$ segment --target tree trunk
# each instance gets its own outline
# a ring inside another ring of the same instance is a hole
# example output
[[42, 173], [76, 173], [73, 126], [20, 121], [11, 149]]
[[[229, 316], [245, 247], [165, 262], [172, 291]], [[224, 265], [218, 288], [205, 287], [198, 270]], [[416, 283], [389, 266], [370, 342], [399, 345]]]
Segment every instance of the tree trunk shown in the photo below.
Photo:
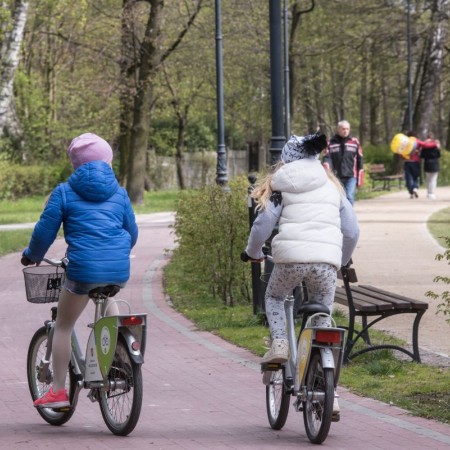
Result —
[[[295, 52], [297, 32], [301, 23], [301, 15], [312, 11], [315, 6], [315, 1], [311, 0], [308, 9], [300, 10], [300, 3], [298, 0], [294, 2], [291, 8], [291, 15], [292, 19], [289, 33], [288, 48], [289, 87], [290, 111], [291, 123], [299, 123], [298, 113], [300, 109], [309, 114], [306, 117], [310, 116], [311, 104], [304, 95], [308, 93], [308, 87], [304, 84], [302, 84], [303, 87], [302, 92], [303, 108], [298, 107], [298, 95], [300, 91], [298, 84], [298, 73], [301, 63], [299, 55]], [[294, 134], [293, 130], [290, 134]], [[307, 118], [307, 123], [310, 122]]]
[[139, 63], [135, 56], [138, 52], [135, 46], [133, 9], [137, 0], [123, 0], [123, 4], [121, 20], [121, 39], [122, 49], [120, 64], [120, 102], [121, 108], [120, 112], [119, 137], [118, 142], [120, 167], [119, 168], [119, 180], [123, 186], [127, 184], [128, 163], [130, 156], [132, 128], [133, 114], [133, 86], [135, 83], [136, 69]]
[[444, 46], [447, 29], [448, 16], [447, 15], [449, 0], [433, 0], [431, 6], [431, 12], [429, 38], [426, 50], [425, 59], [413, 121], [413, 128], [419, 137], [425, 138], [431, 130], [431, 125], [435, 102], [435, 94], [440, 81], [442, 71]]
[[369, 115], [369, 106], [368, 83], [368, 50], [368, 43], [363, 48], [363, 56], [361, 74], [360, 97], [360, 116], [359, 135], [359, 139], [362, 146], [365, 143], [368, 135]]
[[20, 49], [23, 38], [23, 33], [27, 18], [29, 2], [27, 1], [16, 0], [14, 10], [12, 14], [13, 21], [11, 31], [6, 33], [4, 42], [2, 42], [0, 68], [1, 72], [0, 83], [0, 137], [6, 134], [16, 140], [21, 137], [21, 128], [16, 115], [14, 100], [13, 85], [15, 73], [19, 62], [19, 57]]
[[144, 39], [141, 45], [139, 74], [137, 88], [137, 93], [135, 97], [133, 113], [133, 124], [131, 140], [131, 147], [128, 170], [127, 184], [127, 188], [131, 201], [136, 204], [143, 204], [144, 200], [145, 181], [146, 155], [148, 144], [149, 116], [150, 116], [149, 105], [151, 104], [150, 99], [153, 93], [152, 79], [161, 61], [161, 55], [158, 42], [160, 36], [162, 21], [162, 13], [164, 5], [164, 0], [149, 0], [151, 8], [146, 28]]
[[186, 122], [186, 118], [179, 114], [178, 117], [178, 129], [176, 149], [176, 163], [177, 175], [179, 187], [182, 191], [186, 188], [185, 179], [183, 170], [184, 152], [184, 145]]
[[201, 8], [202, 0], [198, 0], [196, 7], [173, 43], [163, 53], [159, 43], [163, 18], [164, 0], [146, 0], [151, 6], [144, 37], [140, 47], [139, 72], [133, 111], [133, 125], [131, 131], [131, 145], [128, 163], [127, 188], [131, 201], [136, 204], [143, 204], [144, 196], [146, 172], [146, 154], [148, 146], [148, 140], [150, 113], [153, 97], [154, 79], [157, 73], [161, 69], [163, 61], [178, 47], [192, 24]]

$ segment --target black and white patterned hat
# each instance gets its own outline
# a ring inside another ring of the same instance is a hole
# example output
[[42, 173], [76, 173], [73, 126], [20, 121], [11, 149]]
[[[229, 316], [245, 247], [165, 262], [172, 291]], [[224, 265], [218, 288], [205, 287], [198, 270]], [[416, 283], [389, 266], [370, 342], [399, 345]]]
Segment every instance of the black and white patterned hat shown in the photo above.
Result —
[[327, 145], [327, 139], [325, 135], [319, 131], [314, 134], [301, 136], [292, 135], [283, 148], [281, 154], [281, 159], [285, 164], [294, 161], [306, 158], [318, 159], [321, 151], [325, 149]]

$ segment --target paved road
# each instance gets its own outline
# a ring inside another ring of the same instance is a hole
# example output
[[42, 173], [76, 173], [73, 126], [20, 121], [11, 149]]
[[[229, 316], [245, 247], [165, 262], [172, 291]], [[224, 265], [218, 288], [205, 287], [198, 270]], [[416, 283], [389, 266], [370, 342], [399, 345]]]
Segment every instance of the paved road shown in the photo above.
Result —
[[[291, 409], [285, 429], [276, 432], [269, 428], [265, 412], [264, 388], [260, 380], [258, 358], [208, 333], [198, 331], [192, 324], [170, 307], [162, 292], [162, 271], [173, 243], [170, 213], [140, 217], [140, 238], [132, 259], [132, 280], [120, 295], [132, 303], [133, 309], [149, 313], [148, 347], [143, 368], [144, 384], [144, 398], [141, 419], [133, 433], [128, 438], [119, 438], [112, 435], [103, 423], [98, 406], [81, 397], [77, 410], [70, 422], [62, 427], [52, 427], [43, 422], [31, 405], [26, 379], [26, 351], [32, 334], [48, 315], [49, 306], [26, 303], [20, 271], [19, 253], [0, 258], [1, 305], [0, 320], [0, 394], [0, 448], [11, 449], [150, 449], [263, 449], [267, 448], [292, 449], [310, 445], [305, 434], [301, 415]], [[356, 396], [340, 388], [342, 420], [333, 425], [329, 437], [321, 448], [344, 449], [448, 449], [450, 445], [450, 426], [409, 416], [404, 410], [372, 400]], [[50, 256], [59, 256], [64, 250], [63, 242], [59, 239], [51, 249]], [[82, 326], [91, 319], [91, 308], [80, 320]], [[83, 328], [77, 327], [83, 339], [88, 335]]]

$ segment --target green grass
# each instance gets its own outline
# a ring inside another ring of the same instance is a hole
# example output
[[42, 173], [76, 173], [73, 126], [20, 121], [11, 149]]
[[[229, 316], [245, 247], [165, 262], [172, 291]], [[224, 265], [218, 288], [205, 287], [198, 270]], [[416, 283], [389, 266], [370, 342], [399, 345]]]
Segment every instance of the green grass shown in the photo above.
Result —
[[450, 220], [450, 208], [446, 208], [435, 213], [429, 218], [427, 225], [430, 232], [438, 241], [443, 247], [447, 246], [443, 237], [450, 237], [450, 226], [449, 228]]
[[15, 201], [0, 200], [0, 224], [25, 223], [37, 221], [43, 209], [45, 200], [45, 196], [34, 196], [36, 197], [25, 198]]
[[[35, 223], [39, 218], [44, 206], [45, 196], [35, 196], [37, 197], [26, 198], [15, 201], [0, 201], [0, 225], [19, 223]], [[169, 191], [147, 192], [144, 195], [144, 205], [134, 207], [135, 213], [140, 214], [170, 211], [174, 211], [179, 191]], [[4, 231], [0, 231], [0, 256], [11, 252], [20, 251], [27, 246], [33, 229], [23, 229], [25, 230]]]
[[22, 230], [0, 231], [0, 256], [7, 254], [12, 252], [21, 251], [26, 247], [30, 239], [32, 230], [30, 229], [26, 229]]

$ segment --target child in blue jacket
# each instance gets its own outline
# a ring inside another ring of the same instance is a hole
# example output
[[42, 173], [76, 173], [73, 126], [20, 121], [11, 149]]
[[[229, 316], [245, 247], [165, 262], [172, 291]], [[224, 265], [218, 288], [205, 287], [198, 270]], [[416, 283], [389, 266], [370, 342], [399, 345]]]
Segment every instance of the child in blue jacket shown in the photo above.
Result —
[[133, 210], [127, 192], [117, 181], [111, 166], [113, 155], [110, 145], [100, 137], [92, 133], [86, 133], [73, 139], [67, 150], [74, 171], [67, 181], [58, 185], [52, 192], [41, 216], [35, 227], [28, 247], [24, 250], [21, 261], [23, 265], [39, 264], [54, 241], [62, 223], [67, 247], [67, 256], [69, 260], [66, 272], [66, 279], [58, 304], [58, 313], [55, 326], [52, 352], [53, 370], [53, 385], [47, 393], [33, 403], [37, 407], [63, 407], [69, 405], [69, 398], [64, 386], [71, 352], [71, 334], [76, 322], [88, 303], [88, 292], [95, 287], [112, 284], [124, 287], [130, 275], [130, 251], [137, 241], [138, 231]]

